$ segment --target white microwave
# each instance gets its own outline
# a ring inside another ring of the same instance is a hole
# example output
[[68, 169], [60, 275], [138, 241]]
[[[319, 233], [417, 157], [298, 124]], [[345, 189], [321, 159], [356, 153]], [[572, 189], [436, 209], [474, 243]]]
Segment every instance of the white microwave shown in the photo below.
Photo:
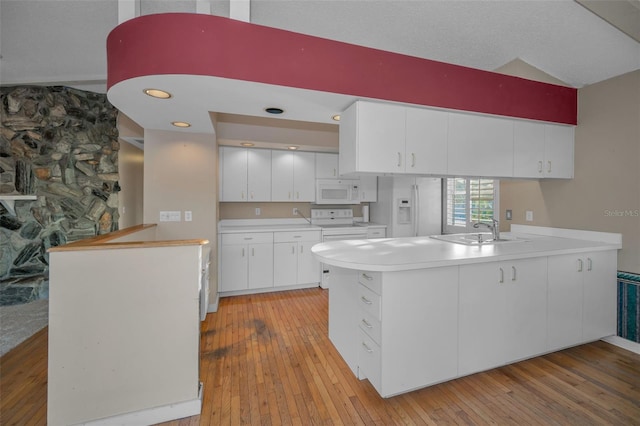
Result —
[[339, 179], [316, 179], [316, 204], [360, 204], [359, 189], [359, 180]]

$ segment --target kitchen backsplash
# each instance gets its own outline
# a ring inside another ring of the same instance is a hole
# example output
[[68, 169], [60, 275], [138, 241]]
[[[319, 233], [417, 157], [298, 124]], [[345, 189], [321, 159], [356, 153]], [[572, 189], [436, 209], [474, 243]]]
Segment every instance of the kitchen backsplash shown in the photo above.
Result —
[[[282, 218], [301, 218], [293, 214], [293, 209], [298, 208], [302, 215], [308, 219], [310, 216], [312, 207], [327, 208], [332, 208], [326, 205], [318, 206], [308, 203], [265, 202], [261, 203], [239, 202], [235, 203], [231, 202], [221, 202], [219, 205], [219, 219], [259, 219]], [[354, 217], [362, 217], [362, 204], [346, 206], [346, 205], [336, 206], [342, 208], [349, 207], [353, 208], [354, 213]], [[260, 209], [260, 214], [256, 216], [256, 209]]]

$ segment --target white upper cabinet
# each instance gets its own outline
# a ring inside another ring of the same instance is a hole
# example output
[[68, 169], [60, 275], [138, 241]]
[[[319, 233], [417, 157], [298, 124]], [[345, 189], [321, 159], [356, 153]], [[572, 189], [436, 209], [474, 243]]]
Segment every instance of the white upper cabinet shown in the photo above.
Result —
[[377, 202], [377, 176], [371, 175], [362, 175], [359, 179], [359, 198], [361, 202]]
[[223, 146], [220, 150], [220, 201], [227, 202], [266, 201], [271, 201], [271, 150], [250, 150], [246, 148]]
[[399, 173], [404, 172], [405, 164], [405, 108], [397, 105], [357, 101], [341, 114], [339, 133], [339, 157], [340, 175], [363, 172], [376, 173]]
[[514, 177], [529, 178], [573, 178], [574, 128], [570, 126], [557, 125], [523, 121], [516, 121], [514, 132]]
[[447, 116], [446, 112], [387, 104], [358, 101], [341, 114], [340, 131], [340, 173], [399, 173], [422, 174], [446, 174]]
[[449, 113], [448, 160], [447, 174], [457, 176], [513, 177], [513, 150], [514, 120], [477, 115], [457, 113]]
[[247, 201], [247, 148], [230, 147], [224, 146], [220, 148], [220, 201], [227, 201], [231, 202], [238, 201]]
[[330, 153], [316, 153], [315, 159], [316, 175], [316, 179], [331, 179], [339, 177], [338, 172], [338, 154]]
[[271, 180], [271, 201], [299, 202], [315, 202], [315, 154], [310, 152], [301, 152], [279, 151], [273, 150], [272, 155]]
[[247, 177], [247, 185], [248, 201], [262, 202], [267, 201], [271, 201], [271, 150], [257, 149], [253, 149], [247, 151]]
[[448, 112], [416, 108], [406, 108], [406, 115], [405, 172], [413, 174], [447, 174], [447, 169], [448, 116]]

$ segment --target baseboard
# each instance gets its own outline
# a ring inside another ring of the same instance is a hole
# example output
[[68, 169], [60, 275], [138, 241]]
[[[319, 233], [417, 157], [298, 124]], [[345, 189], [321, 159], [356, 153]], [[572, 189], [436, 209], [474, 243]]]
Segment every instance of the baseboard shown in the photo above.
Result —
[[214, 302], [209, 304], [208, 307], [207, 311], [208, 313], [217, 312], [219, 305], [220, 296], [217, 292]]
[[116, 425], [129, 426], [148, 425], [160, 423], [192, 416], [201, 414], [203, 385], [204, 384], [200, 383], [197, 399], [177, 403], [164, 406], [156, 407], [96, 420], [83, 423], [84, 425], [99, 426], [109, 426]]
[[637, 354], [640, 354], [640, 343], [634, 342], [624, 338], [617, 336], [611, 336], [601, 339], [606, 342], [624, 349], [628, 350]]

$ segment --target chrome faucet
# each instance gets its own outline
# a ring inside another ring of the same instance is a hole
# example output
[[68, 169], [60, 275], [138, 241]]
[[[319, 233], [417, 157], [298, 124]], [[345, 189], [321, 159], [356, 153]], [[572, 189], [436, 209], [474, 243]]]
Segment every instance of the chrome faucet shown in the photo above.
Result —
[[500, 240], [499, 221], [496, 219], [492, 219], [492, 223], [482, 222], [478, 222], [474, 223], [473, 227], [478, 229], [480, 225], [483, 225], [490, 229], [492, 233], [492, 236], [493, 240]]

